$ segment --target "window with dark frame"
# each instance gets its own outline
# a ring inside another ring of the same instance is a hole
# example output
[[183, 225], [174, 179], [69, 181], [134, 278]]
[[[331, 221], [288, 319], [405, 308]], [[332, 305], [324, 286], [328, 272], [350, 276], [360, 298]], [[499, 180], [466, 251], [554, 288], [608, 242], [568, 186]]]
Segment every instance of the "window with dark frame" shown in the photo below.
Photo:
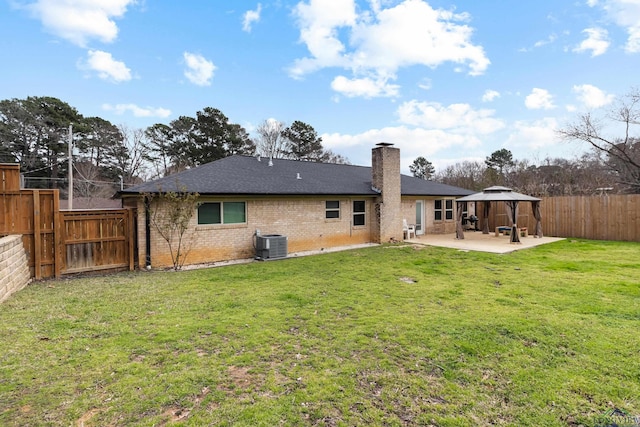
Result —
[[443, 200], [439, 199], [435, 200], [434, 201], [434, 220], [439, 221], [443, 220]]
[[445, 219], [448, 220], [453, 220], [453, 201], [452, 199], [448, 199], [446, 200], [445, 201]]
[[325, 218], [328, 219], [339, 219], [340, 217], [340, 201], [334, 200], [336, 201], [326, 201], [325, 204]]
[[453, 204], [454, 200], [452, 199], [435, 199], [434, 202], [434, 220], [436, 221], [449, 220], [453, 220], [454, 216]]
[[365, 201], [353, 201], [353, 226], [364, 226], [366, 223], [366, 206]]
[[221, 207], [221, 202], [213, 202], [211, 203], [203, 203], [198, 206], [198, 224], [222, 224]]
[[224, 224], [241, 224], [246, 223], [246, 202], [205, 202], [198, 206], [198, 225]]

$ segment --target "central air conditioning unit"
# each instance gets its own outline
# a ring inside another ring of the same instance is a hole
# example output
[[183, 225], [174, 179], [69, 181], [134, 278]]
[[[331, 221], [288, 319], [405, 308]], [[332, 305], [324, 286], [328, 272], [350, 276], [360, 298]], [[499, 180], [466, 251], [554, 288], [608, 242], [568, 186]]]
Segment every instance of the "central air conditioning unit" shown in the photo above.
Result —
[[288, 253], [287, 242], [287, 237], [282, 235], [274, 234], [268, 235], [256, 235], [256, 260], [264, 260], [286, 258]]

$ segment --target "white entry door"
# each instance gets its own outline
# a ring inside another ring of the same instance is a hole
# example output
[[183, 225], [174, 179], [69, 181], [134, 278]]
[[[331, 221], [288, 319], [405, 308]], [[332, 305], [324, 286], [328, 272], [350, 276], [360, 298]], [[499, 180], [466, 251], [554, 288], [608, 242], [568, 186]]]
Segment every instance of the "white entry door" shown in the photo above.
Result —
[[416, 228], [416, 235], [423, 235], [425, 231], [424, 230], [424, 202], [421, 200], [417, 200], [416, 203], [416, 216], [415, 220]]

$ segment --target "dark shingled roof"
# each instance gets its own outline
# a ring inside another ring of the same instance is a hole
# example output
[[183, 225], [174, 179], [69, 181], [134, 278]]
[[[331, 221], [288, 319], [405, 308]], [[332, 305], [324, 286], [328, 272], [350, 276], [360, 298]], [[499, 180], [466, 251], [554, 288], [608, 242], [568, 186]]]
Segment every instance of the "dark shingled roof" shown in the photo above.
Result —
[[[273, 159], [271, 167], [268, 158], [234, 155], [162, 178], [132, 187], [121, 191], [120, 195], [174, 191], [196, 192], [202, 195], [351, 195], [374, 196], [378, 193], [372, 189], [372, 180], [371, 167], [277, 159]], [[402, 195], [429, 196], [465, 196], [473, 193], [461, 188], [402, 175], [401, 179]]]

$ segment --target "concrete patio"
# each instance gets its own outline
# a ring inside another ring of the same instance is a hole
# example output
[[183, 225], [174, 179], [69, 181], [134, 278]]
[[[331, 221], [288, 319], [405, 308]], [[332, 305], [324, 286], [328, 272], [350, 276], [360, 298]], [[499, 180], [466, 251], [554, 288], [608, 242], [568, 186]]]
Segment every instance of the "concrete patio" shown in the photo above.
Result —
[[[475, 232], [471, 231], [465, 231], [465, 239], [459, 241], [455, 237], [455, 233], [436, 235], [422, 235], [412, 239], [404, 240], [405, 243], [420, 245], [444, 247], [458, 249], [462, 251], [478, 251], [494, 253], [507, 253], [532, 247], [563, 240], [563, 238], [551, 237], [535, 238], [531, 235], [520, 238], [521, 244], [514, 244], [510, 243], [509, 236], [501, 235], [495, 238], [495, 233], [484, 234], [480, 231]], [[361, 244], [337, 247], [318, 250], [290, 253], [286, 256], [289, 259], [298, 257], [370, 247], [379, 245], [374, 243]], [[201, 264], [185, 265], [181, 270], [186, 270], [226, 266], [230, 265], [257, 262], [253, 257], [246, 259], [241, 259]]]
[[511, 243], [508, 235], [500, 234], [497, 238], [494, 233], [484, 234], [480, 231], [464, 231], [464, 239], [455, 239], [455, 233], [438, 235], [423, 235], [404, 241], [409, 243], [442, 247], [453, 248], [461, 250], [489, 252], [494, 253], [507, 253], [558, 241], [564, 238], [550, 237], [535, 238], [531, 235], [520, 238], [521, 243]]

